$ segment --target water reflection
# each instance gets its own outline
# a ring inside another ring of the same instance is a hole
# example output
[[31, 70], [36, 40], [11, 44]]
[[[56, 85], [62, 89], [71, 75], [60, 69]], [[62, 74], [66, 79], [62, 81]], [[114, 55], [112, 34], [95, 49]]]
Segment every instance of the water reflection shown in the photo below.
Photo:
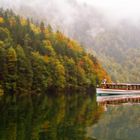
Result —
[[94, 138], [86, 138], [86, 128], [96, 123], [98, 120], [103, 110], [97, 107], [96, 98], [95, 96], [89, 95], [82, 93], [75, 94], [64, 96], [64, 94], [52, 96], [44, 96], [22, 97], [15, 97], [7, 96], [0, 99], [0, 140], [90, 140]]
[[136, 104], [140, 103], [140, 94], [128, 94], [124, 95], [119, 95], [105, 96], [97, 96], [97, 100], [98, 104], [103, 105], [110, 104], [114, 104], [129, 103], [138, 103]]
[[140, 112], [140, 95], [120, 95], [116, 96], [102, 96], [97, 97], [98, 105], [104, 109], [104, 112], [100, 118], [100, 119], [97, 124], [95, 124], [90, 127], [88, 127], [87, 132], [89, 137], [96, 139], [103, 140], [139, 140], [140, 136]]

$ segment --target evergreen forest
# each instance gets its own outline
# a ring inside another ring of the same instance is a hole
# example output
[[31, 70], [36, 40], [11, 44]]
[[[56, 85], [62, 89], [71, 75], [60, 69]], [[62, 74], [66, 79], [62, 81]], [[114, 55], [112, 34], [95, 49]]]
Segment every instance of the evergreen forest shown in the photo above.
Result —
[[68, 89], [76, 89], [94, 87], [101, 82], [104, 77], [110, 81], [110, 79], [106, 72], [99, 63], [97, 59], [92, 55], [87, 53], [76, 41], [69, 38], [59, 31], [54, 31], [51, 25], [45, 26], [43, 22], [35, 22], [31, 19], [26, 19], [18, 15], [14, 14], [12, 10], [3, 10], [1, 7], [0, 12], [0, 95], [5, 94], [19, 94], [40, 93], [45, 92], [48, 90], [57, 89], [61, 90]]

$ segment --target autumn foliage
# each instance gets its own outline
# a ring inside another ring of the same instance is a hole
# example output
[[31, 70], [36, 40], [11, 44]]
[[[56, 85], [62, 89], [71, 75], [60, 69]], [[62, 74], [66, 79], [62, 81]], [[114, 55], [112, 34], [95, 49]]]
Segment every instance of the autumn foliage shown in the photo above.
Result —
[[33, 23], [33, 21], [21, 17], [16, 15], [10, 10], [5, 11], [1, 9], [0, 12], [0, 82], [1, 88], [4, 93], [8, 93], [12, 94], [19, 93], [26, 93], [27, 91], [31, 91], [31, 93], [37, 93], [44, 92], [49, 89], [58, 89], [87, 87], [94, 86], [100, 83], [103, 78], [110, 80], [107, 74], [101, 66], [98, 61], [95, 57], [85, 52], [85, 50], [75, 41], [70, 39], [63, 34], [59, 31], [54, 32], [51, 26], [49, 25], [46, 27], [42, 21], [40, 25]]

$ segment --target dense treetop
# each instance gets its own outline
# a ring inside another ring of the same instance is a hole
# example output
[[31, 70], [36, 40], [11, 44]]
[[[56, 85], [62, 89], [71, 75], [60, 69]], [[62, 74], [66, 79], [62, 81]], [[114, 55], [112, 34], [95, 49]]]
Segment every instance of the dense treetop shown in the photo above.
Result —
[[96, 58], [91, 55], [86, 53], [82, 47], [75, 41], [70, 39], [63, 34], [59, 31], [54, 32], [51, 26], [49, 24], [46, 28], [43, 22], [39, 23], [33, 23], [33, 21], [29, 19], [25, 19], [21, 17], [16, 15], [10, 10], [6, 10], [0, 9], [0, 86], [0, 94], [4, 93], [8, 93], [12, 94], [17, 93], [26, 93], [26, 91], [34, 93], [39, 92], [43, 92], [49, 89], [57, 89], [74, 88], [95, 86], [95, 85], [100, 83], [103, 78], [110, 80], [107, 74], [98, 62]]

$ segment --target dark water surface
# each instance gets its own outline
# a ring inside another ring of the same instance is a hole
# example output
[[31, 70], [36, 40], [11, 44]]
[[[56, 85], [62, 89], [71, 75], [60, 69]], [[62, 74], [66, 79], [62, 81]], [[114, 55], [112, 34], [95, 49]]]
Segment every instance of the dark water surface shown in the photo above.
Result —
[[96, 97], [94, 93], [92, 94], [83, 93], [63, 94], [64, 93], [57, 95], [41, 95], [29, 97], [25, 96], [19, 97], [12, 97], [8, 96], [0, 98], [0, 140], [95, 140], [93, 139], [102, 140], [140, 140], [140, 105], [138, 104], [112, 105], [101, 105], [97, 103]]

